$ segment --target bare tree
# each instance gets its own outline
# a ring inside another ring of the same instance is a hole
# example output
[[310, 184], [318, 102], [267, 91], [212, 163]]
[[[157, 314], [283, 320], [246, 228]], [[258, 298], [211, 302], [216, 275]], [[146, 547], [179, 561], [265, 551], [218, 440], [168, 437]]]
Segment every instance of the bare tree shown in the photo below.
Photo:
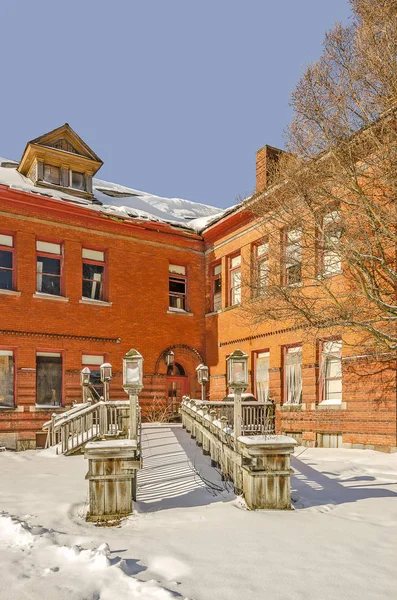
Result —
[[[396, 259], [397, 237], [397, 0], [351, 0], [354, 21], [347, 27], [338, 24], [326, 35], [322, 57], [305, 71], [292, 96], [293, 120], [287, 132], [287, 151], [275, 162], [271, 186], [253, 198], [250, 207], [259, 218], [264, 251], [253, 259], [251, 294], [257, 299], [246, 307], [255, 322], [278, 321], [313, 332], [323, 329], [353, 331], [362, 331], [362, 343], [394, 353], [397, 349], [397, 276]], [[268, 261], [263, 259], [268, 243], [270, 248]]]

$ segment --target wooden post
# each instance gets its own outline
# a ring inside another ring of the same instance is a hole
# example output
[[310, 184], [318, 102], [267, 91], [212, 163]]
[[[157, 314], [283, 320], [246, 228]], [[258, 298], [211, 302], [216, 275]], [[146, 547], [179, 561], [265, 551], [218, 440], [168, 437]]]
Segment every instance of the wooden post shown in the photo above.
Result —
[[51, 416], [51, 432], [52, 436], [51, 443], [52, 446], [56, 445], [55, 425], [56, 418], [56, 414], [54, 412]]
[[137, 395], [131, 393], [129, 394], [130, 404], [130, 419], [129, 423], [130, 427], [129, 435], [129, 439], [133, 440], [137, 440], [137, 405], [138, 399]]
[[234, 389], [234, 438], [236, 442], [239, 436], [241, 436], [242, 424], [242, 403], [241, 396], [242, 394], [241, 389]]

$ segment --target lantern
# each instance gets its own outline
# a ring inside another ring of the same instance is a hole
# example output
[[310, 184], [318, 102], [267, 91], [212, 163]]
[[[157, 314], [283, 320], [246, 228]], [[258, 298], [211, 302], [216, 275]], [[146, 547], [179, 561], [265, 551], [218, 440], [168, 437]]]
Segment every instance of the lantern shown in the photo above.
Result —
[[198, 381], [200, 385], [206, 384], [208, 382], [209, 378], [209, 371], [208, 367], [203, 364], [200, 364], [196, 369]]
[[123, 358], [123, 384], [124, 390], [128, 393], [133, 390], [136, 393], [142, 389], [143, 385], [143, 357], [137, 350], [131, 349]]
[[103, 383], [108, 382], [112, 379], [112, 365], [109, 363], [103, 363], [100, 367], [100, 374], [101, 380]]
[[167, 352], [165, 356], [165, 363], [167, 367], [175, 365], [174, 364], [174, 352], [171, 350]]
[[87, 367], [86, 367], [82, 369], [80, 373], [80, 384], [83, 388], [83, 386], [88, 386], [90, 383], [91, 370]]
[[248, 388], [248, 355], [240, 350], [236, 350], [227, 358], [228, 372], [228, 387], [233, 390], [237, 389], [242, 390]]

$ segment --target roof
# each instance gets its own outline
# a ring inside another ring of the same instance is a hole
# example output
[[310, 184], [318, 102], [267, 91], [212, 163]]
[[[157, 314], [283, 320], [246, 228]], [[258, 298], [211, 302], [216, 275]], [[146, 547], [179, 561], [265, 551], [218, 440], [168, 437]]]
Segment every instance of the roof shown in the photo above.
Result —
[[94, 199], [86, 199], [69, 194], [55, 187], [40, 188], [34, 185], [31, 180], [17, 171], [18, 162], [0, 157], [0, 184], [15, 189], [86, 207], [94, 211], [116, 216], [120, 218], [168, 223], [172, 225], [200, 233], [203, 229], [222, 216], [225, 211], [216, 207], [179, 198], [165, 198], [118, 184], [109, 182], [94, 178], [93, 183]]

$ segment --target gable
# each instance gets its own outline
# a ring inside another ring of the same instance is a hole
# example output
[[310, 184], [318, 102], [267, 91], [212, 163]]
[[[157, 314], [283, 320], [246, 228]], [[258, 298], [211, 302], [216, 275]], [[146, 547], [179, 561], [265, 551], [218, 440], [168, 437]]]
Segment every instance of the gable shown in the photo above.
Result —
[[52, 147], [58, 150], [69, 152], [79, 155], [102, 164], [101, 160], [95, 153], [70, 126], [67, 122], [64, 125], [28, 142], [28, 146], [31, 145], [46, 147]]

